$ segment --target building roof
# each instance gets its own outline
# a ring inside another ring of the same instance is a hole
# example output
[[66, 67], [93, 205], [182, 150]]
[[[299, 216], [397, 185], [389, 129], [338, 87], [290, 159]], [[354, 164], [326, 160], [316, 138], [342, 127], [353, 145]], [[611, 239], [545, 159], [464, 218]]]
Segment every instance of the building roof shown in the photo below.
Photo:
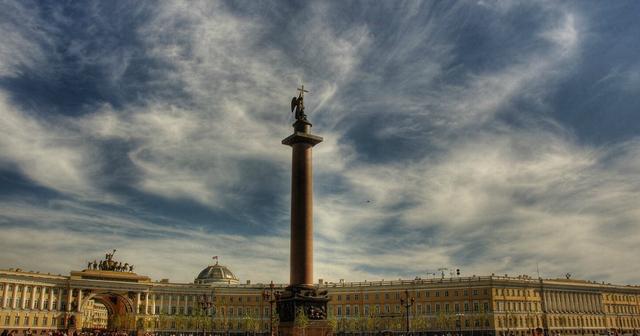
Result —
[[197, 277], [194, 282], [197, 284], [235, 284], [239, 283], [239, 279], [233, 274], [229, 268], [223, 265], [219, 265], [217, 261], [215, 265], [211, 265], [202, 270]]

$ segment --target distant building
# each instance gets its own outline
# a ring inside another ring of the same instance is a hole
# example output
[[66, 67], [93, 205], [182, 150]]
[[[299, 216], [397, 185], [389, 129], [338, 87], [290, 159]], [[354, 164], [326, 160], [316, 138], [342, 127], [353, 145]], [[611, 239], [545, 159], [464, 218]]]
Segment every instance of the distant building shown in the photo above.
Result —
[[[317, 288], [328, 290], [331, 299], [328, 313], [337, 333], [374, 332], [385, 330], [405, 330], [406, 316], [401, 300], [407, 295], [415, 300], [410, 309], [410, 328], [415, 334], [432, 335], [530, 335], [536, 327], [543, 328], [548, 335], [592, 335], [613, 332], [631, 334], [640, 330], [640, 286], [616, 285], [569, 279], [537, 279], [526, 277], [491, 276], [479, 276], [385, 281], [341, 282], [336, 283], [319, 281]], [[216, 264], [203, 269], [192, 283], [172, 283], [167, 280], [155, 281], [129, 271], [100, 270], [93, 266], [82, 271], [72, 271], [69, 276], [51, 275], [14, 269], [0, 270], [0, 329], [31, 330], [68, 329], [108, 329], [148, 331], [162, 333], [216, 331], [249, 332], [269, 332], [270, 305], [261, 294], [270, 286], [265, 284], [240, 284], [239, 280], [227, 267]], [[213, 307], [203, 310], [201, 300], [213, 301]], [[279, 283], [274, 289], [281, 290], [286, 286]]]

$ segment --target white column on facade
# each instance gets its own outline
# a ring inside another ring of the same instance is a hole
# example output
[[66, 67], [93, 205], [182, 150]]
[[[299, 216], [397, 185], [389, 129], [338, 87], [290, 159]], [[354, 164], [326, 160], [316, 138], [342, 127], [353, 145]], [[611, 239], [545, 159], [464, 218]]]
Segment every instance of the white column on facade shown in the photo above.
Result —
[[32, 310], [36, 309], [36, 300], [37, 298], [36, 293], [37, 295], [36, 290], [39, 287], [33, 286], [32, 285], [31, 300], [31, 304], [30, 309]]
[[39, 300], [40, 300], [39, 304], [39, 308], [40, 310], [44, 310], [45, 308], [44, 304], [45, 298], [45, 288], [44, 286], [40, 286], [39, 288], [40, 292], [40, 296]]
[[49, 295], [49, 300], [47, 309], [50, 311], [53, 310], [53, 303], [54, 299], [53, 288], [51, 287], [47, 287], [47, 288]]
[[172, 300], [173, 296], [171, 293], [168, 297], [168, 302], [167, 313], [170, 314], [172, 313], [171, 309], [172, 305]]
[[3, 286], [3, 302], [0, 302], [0, 306], [3, 308], [6, 308], [8, 304], [8, 283], [4, 283]]
[[161, 315], [163, 312], [163, 306], [164, 294], [161, 294], [160, 296], [159, 309]]
[[17, 298], [18, 288], [18, 284], [14, 284], [13, 287], [13, 295], [12, 299], [11, 308], [15, 309], [17, 304]]
[[136, 303], [136, 309], [135, 307], [136, 314], [139, 314], [140, 312], [139, 310], [141, 298], [141, 294], [139, 292], [137, 293], [136, 294], [136, 300], [135, 305]]
[[147, 291], [145, 294], [145, 309], [144, 314], [149, 314], [149, 294]]
[[62, 296], [63, 288], [57, 288], [58, 293], [57, 304], [57, 309], [55, 310], [61, 311], [62, 309]]
[[156, 300], [157, 294], [154, 293], [151, 298], [152, 298], [151, 309], [151, 314], [154, 315], [156, 314]]
[[81, 311], [82, 297], [82, 289], [78, 289], [77, 302], [77, 312], [79, 312]]
[[73, 298], [72, 293], [73, 295], [73, 289], [69, 287], [68, 289], [67, 298], [67, 304], [66, 311], [69, 312], [71, 311], [71, 305]]
[[25, 309], [29, 307], [26, 306], [26, 302], [29, 296], [27, 289], [30, 288], [24, 284], [21, 298], [20, 307], [21, 309]]
[[188, 311], [188, 307], [189, 297], [188, 295], [185, 295], [184, 300], [185, 298], [183, 314], [185, 314], [186, 315]]
[[[176, 305], [176, 310], [179, 310], [180, 308], [180, 299], [181, 295], [179, 294], [177, 295], [176, 296], [176, 300], [175, 307]], [[178, 311], [175, 312], [178, 313]]]
[[558, 308], [557, 300], [557, 296], [555, 292], [551, 292], [550, 294], [551, 310], [554, 312], [556, 312]]

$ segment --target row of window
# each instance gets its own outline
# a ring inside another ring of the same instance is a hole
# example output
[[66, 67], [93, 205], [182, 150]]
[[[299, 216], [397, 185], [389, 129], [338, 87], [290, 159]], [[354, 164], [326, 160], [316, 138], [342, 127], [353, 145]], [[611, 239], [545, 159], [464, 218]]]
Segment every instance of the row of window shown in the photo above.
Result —
[[501, 288], [497, 288], [496, 291], [496, 295], [499, 296], [533, 296], [538, 296], [538, 292], [534, 290], [525, 289]]
[[20, 326], [39, 327], [56, 326], [58, 322], [62, 322], [62, 320], [55, 317], [52, 317], [50, 321], [46, 315], [42, 317], [25, 315], [25, 316], [16, 315], [12, 317], [11, 315], [8, 315], [3, 318], [5, 319], [0, 319], [3, 323], [3, 326]]
[[[260, 311], [259, 307], [213, 307], [206, 312], [206, 315], [233, 316], [243, 317], [243, 316], [255, 314], [255, 316], [259, 315]], [[205, 315], [203, 311], [194, 309], [194, 307], [178, 307], [176, 306], [166, 307], [162, 311], [159, 306], [155, 306], [155, 310], [150, 306], [151, 312], [155, 312], [156, 315], [164, 314], [177, 315]], [[269, 315], [270, 307], [264, 307], [264, 314], [265, 316]], [[143, 304], [138, 307], [140, 312], [145, 312], [145, 307]]]
[[[396, 304], [392, 312], [392, 305], [388, 304], [382, 305], [376, 304], [378, 305], [363, 305], [363, 316], [368, 316], [372, 313], [378, 315], [382, 313], [386, 314], [393, 313], [400, 313], [402, 310], [401, 305]], [[438, 303], [433, 305], [433, 312], [438, 313], [442, 311], [446, 313], [453, 312], [461, 312], [461, 308], [465, 308], [463, 311], [468, 312], [472, 311], [469, 302], [464, 302], [462, 306], [458, 303], [451, 304], [447, 303], [442, 304]], [[330, 305], [329, 309], [331, 313], [335, 307], [336, 316], [342, 316], [344, 311], [344, 316], [359, 315], [360, 311], [360, 306], [356, 305]], [[417, 304], [415, 310], [411, 313], [419, 315], [432, 314], [432, 304]], [[479, 302], [473, 302], [472, 307], [474, 312], [480, 312], [482, 306], [482, 311], [486, 312], [490, 312], [489, 302], [484, 302], [481, 307]], [[374, 310], [370, 312], [370, 306]]]
[[624, 305], [605, 305], [605, 311], [608, 313], [624, 313], [631, 314], [629, 313], [638, 314], [638, 307], [636, 306]]
[[[432, 292], [434, 297], [440, 297], [441, 295], [445, 297], [449, 297], [451, 293], [451, 296], [458, 297], [461, 293], [464, 297], [469, 296], [469, 292], [468, 288], [463, 290], [447, 290], [439, 291], [441, 290], [431, 291], [415, 291], [415, 293], [410, 293], [410, 296], [415, 294], [415, 297], [420, 298], [423, 296], [426, 298], [431, 296]], [[332, 296], [332, 300], [342, 301], [344, 296], [344, 301], [349, 301], [353, 298], [354, 301], [358, 301], [360, 298], [359, 294], [340, 294]], [[406, 295], [402, 292], [394, 292], [396, 293], [384, 293], [384, 299], [390, 301], [392, 294], [396, 300], [399, 300]], [[473, 289], [471, 292], [473, 296], [478, 296], [481, 290], [477, 289]], [[374, 300], [380, 300], [380, 293], [373, 293]], [[365, 301], [370, 299], [370, 293], [364, 293], [363, 296]], [[489, 293], [488, 289], [482, 289], [483, 295], [488, 295]]]
[[[22, 298], [18, 297], [14, 300], [12, 297], [8, 297], [5, 302], [0, 296], [0, 305], [8, 307], [14, 307], [14, 305], [16, 309], [22, 309], [23, 305], [22, 304]], [[28, 298], [24, 300], [24, 309], [31, 309], [31, 299]], [[36, 298], [33, 302], [35, 309], [40, 310], [40, 300]], [[43, 301], [43, 309], [48, 309], [49, 305], [49, 299]], [[52, 305], [51, 309], [56, 311], [57, 307], [57, 301], [52, 301]], [[61, 310], [66, 310], [66, 303], [64, 300], [61, 305]]]
[[[35, 288], [35, 293], [39, 295], [41, 291], [41, 287], [44, 292], [44, 294], [49, 294], [50, 289], [53, 293], [55, 296], [58, 292], [58, 288], [53, 288], [37, 286], [15, 285], [18, 293], [24, 293], [22, 292], [30, 293], [32, 292], [32, 288]], [[14, 284], [0, 284], [0, 291], [4, 291], [6, 285], [7, 288], [6, 288], [8, 292], [13, 292], [14, 288]], [[67, 293], [67, 289], [63, 289], [63, 294]]]
[[498, 311], [540, 311], [540, 304], [537, 302], [524, 302], [502, 301], [498, 301], [497, 304]]

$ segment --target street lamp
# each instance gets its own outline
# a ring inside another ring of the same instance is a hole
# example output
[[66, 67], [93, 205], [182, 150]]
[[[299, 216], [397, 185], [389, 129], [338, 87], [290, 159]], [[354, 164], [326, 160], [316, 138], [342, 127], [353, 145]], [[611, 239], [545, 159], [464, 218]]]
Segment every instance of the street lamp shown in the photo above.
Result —
[[263, 298], [264, 301], [268, 301], [270, 305], [269, 317], [270, 319], [270, 336], [273, 336], [274, 332], [273, 327], [273, 304], [276, 302], [280, 295], [280, 292], [275, 290], [275, 286], [273, 282], [274, 281], [271, 281], [268, 289], [264, 289], [262, 294]]
[[410, 299], [408, 290], [405, 290], [405, 298], [401, 298], [401, 305], [405, 308], [406, 314], [406, 335], [408, 336], [409, 334], [410, 325], [409, 318], [409, 310], [411, 306], [415, 303], [415, 298], [411, 297]]
[[457, 322], [458, 330], [458, 335], [461, 336], [462, 334], [461, 327], [462, 329], [462, 325], [461, 321], [463, 315], [464, 317], [464, 313], [460, 312], [458, 313], [456, 313], [456, 315], [458, 318]]
[[[207, 296], [208, 295], [203, 295], [199, 298], [198, 302], [200, 305], [203, 312], [205, 312], [205, 315], [208, 315], [209, 308], [210, 309], [215, 307], [215, 295], [211, 294], [213, 295]], [[203, 336], [205, 336], [205, 324], [203, 319], [202, 331], [203, 329]]]

